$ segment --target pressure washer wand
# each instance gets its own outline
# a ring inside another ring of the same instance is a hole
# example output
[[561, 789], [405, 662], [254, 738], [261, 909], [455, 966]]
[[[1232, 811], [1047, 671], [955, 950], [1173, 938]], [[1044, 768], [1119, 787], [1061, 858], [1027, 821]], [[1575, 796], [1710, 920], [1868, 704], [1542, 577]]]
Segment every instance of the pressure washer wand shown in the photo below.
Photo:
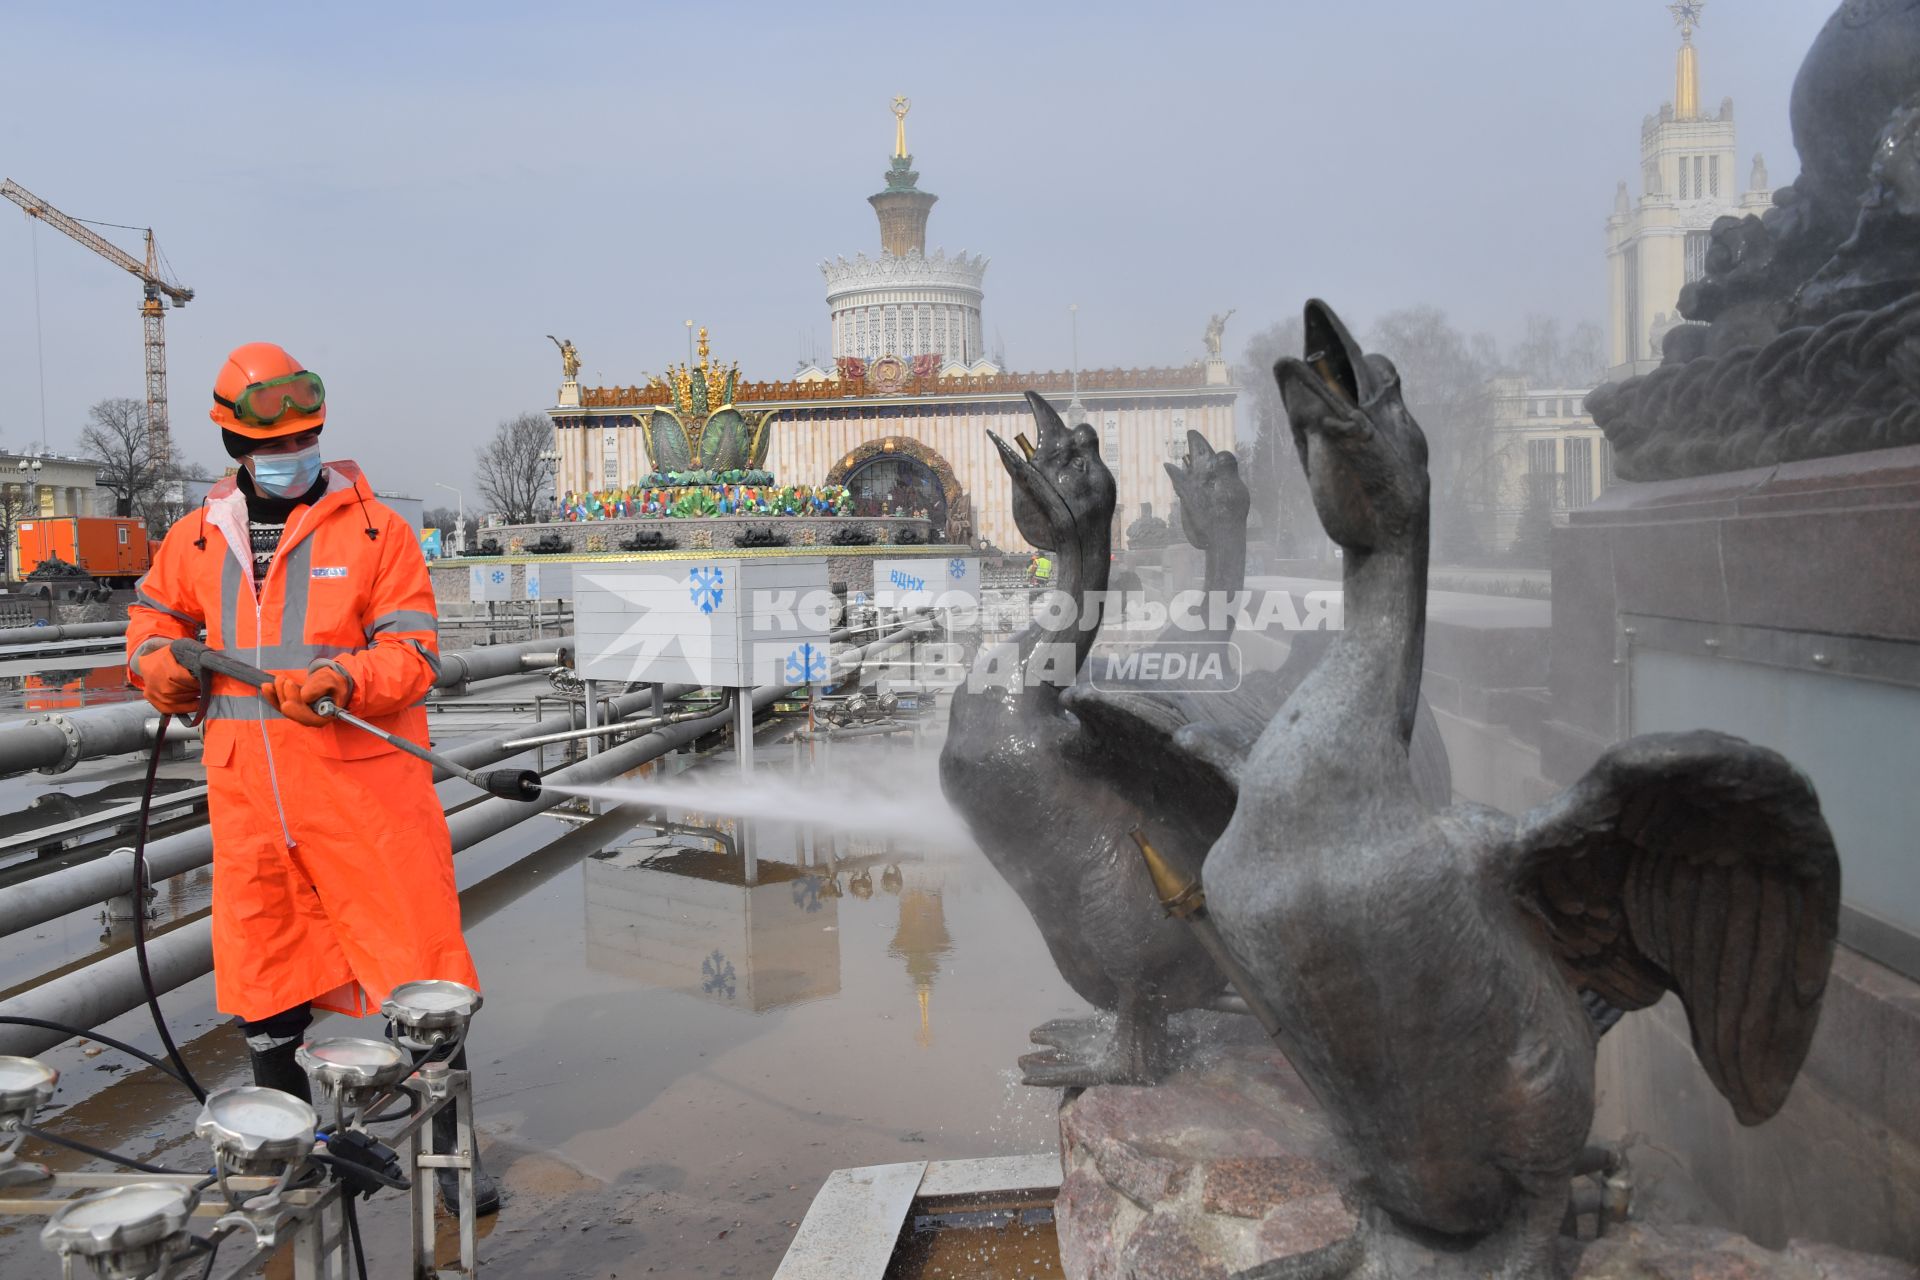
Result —
[[[492, 795], [510, 800], [529, 801], [540, 798], [542, 786], [540, 776], [532, 770], [501, 769], [481, 772], [468, 769], [400, 735], [396, 735], [342, 709], [327, 697], [311, 705], [316, 715], [346, 723], [475, 786]], [[174, 640], [169, 647], [177, 661], [204, 680], [209, 673], [223, 675], [262, 690], [272, 686], [275, 676], [191, 638]]]

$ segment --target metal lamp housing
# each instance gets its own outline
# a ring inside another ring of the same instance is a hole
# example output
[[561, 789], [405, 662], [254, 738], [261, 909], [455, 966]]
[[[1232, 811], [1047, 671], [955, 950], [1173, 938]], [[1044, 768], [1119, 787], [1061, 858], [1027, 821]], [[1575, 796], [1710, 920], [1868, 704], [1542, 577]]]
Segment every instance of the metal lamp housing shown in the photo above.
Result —
[[97, 1275], [111, 1280], [146, 1280], [161, 1273], [168, 1261], [184, 1247], [187, 1224], [198, 1201], [197, 1193], [186, 1187], [162, 1182], [139, 1182], [100, 1191], [74, 1199], [55, 1212], [41, 1232], [42, 1246], [62, 1256], [75, 1255], [86, 1258]]
[[381, 1012], [394, 1024], [403, 1043], [415, 1048], [430, 1049], [462, 1038], [470, 1020], [483, 1003], [480, 993], [463, 984], [447, 980], [425, 980], [405, 983], [395, 988], [381, 1006]]
[[31, 1124], [34, 1116], [51, 1098], [58, 1080], [58, 1072], [32, 1058], [0, 1054], [0, 1133], [16, 1132], [23, 1125]]
[[296, 1051], [295, 1060], [304, 1069], [323, 1097], [337, 1099], [348, 1108], [354, 1108], [405, 1079], [413, 1068], [409, 1056], [392, 1042], [355, 1037], [330, 1037], [302, 1044]]
[[294, 1095], [261, 1086], [247, 1085], [218, 1090], [208, 1096], [195, 1126], [195, 1134], [211, 1143], [221, 1168], [235, 1174], [273, 1176], [289, 1165], [301, 1164], [312, 1151], [318, 1119], [312, 1107]]

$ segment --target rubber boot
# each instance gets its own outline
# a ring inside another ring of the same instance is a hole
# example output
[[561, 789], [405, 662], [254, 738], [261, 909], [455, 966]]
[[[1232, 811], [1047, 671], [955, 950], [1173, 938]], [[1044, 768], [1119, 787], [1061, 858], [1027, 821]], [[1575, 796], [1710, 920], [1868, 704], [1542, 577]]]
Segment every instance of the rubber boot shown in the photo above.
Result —
[[263, 1050], [249, 1048], [254, 1084], [283, 1091], [312, 1104], [311, 1084], [306, 1073], [294, 1059], [299, 1045], [298, 1041]]
[[[501, 1201], [497, 1186], [480, 1161], [478, 1135], [476, 1130], [472, 1155], [472, 1171], [476, 1217], [485, 1217], [498, 1212]], [[452, 1154], [457, 1146], [457, 1104], [451, 1103], [433, 1115], [431, 1122], [431, 1151], [435, 1154]], [[457, 1170], [443, 1168], [435, 1171], [442, 1202], [449, 1213], [457, 1215], [459, 1207], [459, 1175]], [[449, 1065], [458, 1070], [466, 1070], [466, 1055], [463, 1047], [450, 1061]]]

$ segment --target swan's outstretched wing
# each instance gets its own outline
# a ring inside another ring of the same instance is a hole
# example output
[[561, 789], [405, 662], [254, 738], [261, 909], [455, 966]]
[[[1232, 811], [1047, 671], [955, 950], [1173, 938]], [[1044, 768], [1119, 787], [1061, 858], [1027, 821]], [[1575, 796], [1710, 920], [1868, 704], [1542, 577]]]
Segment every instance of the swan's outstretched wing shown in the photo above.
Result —
[[1612, 748], [1576, 785], [1522, 819], [1506, 868], [1518, 907], [1539, 921], [1572, 982], [1621, 1008], [1644, 1008], [1672, 989], [1686, 1006], [1696, 1055], [1744, 1124], [1758, 1124], [1782, 1106], [1814, 1033], [1837, 932], [1840, 874], [1837, 853], [1811, 784], [1779, 755], [1736, 738], [1709, 732], [1641, 736]]
[[1238, 767], [1267, 721], [1238, 699], [1217, 694], [1098, 688], [1081, 681], [1066, 692], [1061, 704], [1078, 722], [1066, 748], [1074, 761], [1164, 820], [1182, 824], [1209, 845], [1230, 818], [1238, 796]]

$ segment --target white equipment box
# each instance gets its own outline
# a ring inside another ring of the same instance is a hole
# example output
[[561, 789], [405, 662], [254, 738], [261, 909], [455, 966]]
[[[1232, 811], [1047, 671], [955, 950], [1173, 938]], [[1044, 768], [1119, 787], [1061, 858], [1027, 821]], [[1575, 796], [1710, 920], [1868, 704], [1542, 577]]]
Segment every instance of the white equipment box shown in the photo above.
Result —
[[475, 603], [486, 602], [506, 602], [519, 598], [514, 591], [512, 566], [502, 563], [470, 566], [470, 600]]
[[583, 678], [598, 681], [684, 683], [740, 688], [825, 682], [829, 676], [829, 588], [825, 557], [700, 558], [686, 557], [635, 564], [576, 564], [573, 582], [577, 671]]
[[529, 601], [548, 601], [571, 600], [574, 594], [573, 579], [576, 566], [573, 562], [550, 562], [529, 562], [524, 569], [524, 592], [522, 598]]
[[880, 607], [893, 609], [974, 607], [980, 596], [980, 561], [978, 557], [925, 557], [875, 560], [873, 568], [874, 580], [873, 603]]

